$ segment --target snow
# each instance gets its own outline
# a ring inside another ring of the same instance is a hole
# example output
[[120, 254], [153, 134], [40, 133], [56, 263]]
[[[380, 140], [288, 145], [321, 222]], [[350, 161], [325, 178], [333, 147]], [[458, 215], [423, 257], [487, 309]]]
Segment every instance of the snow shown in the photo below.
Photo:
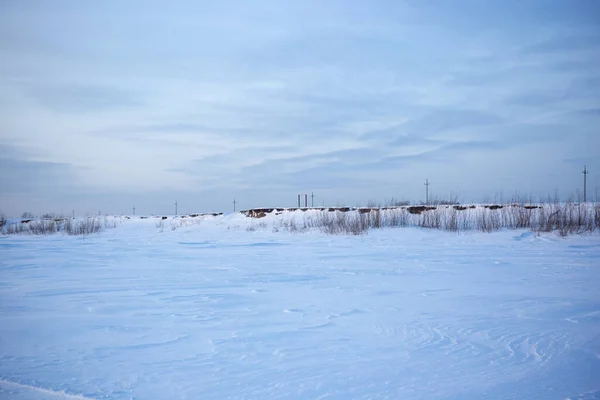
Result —
[[15, 235], [0, 237], [0, 398], [29, 399], [421, 399], [600, 399], [600, 240], [597, 234], [560, 238], [554, 234], [536, 234], [523, 230], [503, 230], [490, 234], [470, 232], [460, 234], [414, 228], [386, 228], [358, 236], [331, 236], [314, 229], [296, 234], [273, 228], [274, 215], [258, 221], [233, 213], [224, 216], [182, 220], [131, 219], [98, 234], [81, 237], [59, 234], [47, 236]]

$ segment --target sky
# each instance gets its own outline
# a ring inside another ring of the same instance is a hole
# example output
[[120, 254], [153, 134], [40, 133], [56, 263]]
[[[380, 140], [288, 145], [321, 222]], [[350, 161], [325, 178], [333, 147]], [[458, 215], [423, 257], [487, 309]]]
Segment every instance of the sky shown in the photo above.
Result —
[[18, 217], [23, 212], [76, 214], [111, 213], [163, 214], [174, 213], [176, 201], [179, 213], [232, 211], [234, 197], [238, 209], [257, 207], [289, 207], [297, 205], [297, 194], [314, 193], [315, 206], [362, 205], [404, 198], [414, 203], [425, 200], [425, 179], [430, 180], [430, 197], [470, 202], [507, 200], [517, 192], [536, 199], [557, 192], [563, 197], [583, 190], [583, 166], [588, 168], [588, 198], [595, 198], [600, 179], [600, 2], [592, 0], [481, 1], [477, 0], [303, 1], [158, 1], [0, 0], [0, 212]]

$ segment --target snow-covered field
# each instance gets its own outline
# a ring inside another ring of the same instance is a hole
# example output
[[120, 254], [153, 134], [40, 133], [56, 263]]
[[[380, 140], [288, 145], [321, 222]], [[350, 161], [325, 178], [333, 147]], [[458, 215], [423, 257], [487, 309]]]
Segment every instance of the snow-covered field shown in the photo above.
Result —
[[598, 234], [560, 237], [552, 233], [539, 235], [523, 230], [503, 230], [490, 234], [476, 232], [456, 233], [415, 228], [385, 228], [360, 236], [331, 236], [314, 229], [297, 234], [240, 215], [228, 215], [172, 226], [169, 219], [160, 227], [155, 219], [126, 219], [117, 228], [82, 237], [59, 234], [47, 236], [18, 235], [0, 236], [0, 399], [543, 399], [600, 399], [600, 239]]

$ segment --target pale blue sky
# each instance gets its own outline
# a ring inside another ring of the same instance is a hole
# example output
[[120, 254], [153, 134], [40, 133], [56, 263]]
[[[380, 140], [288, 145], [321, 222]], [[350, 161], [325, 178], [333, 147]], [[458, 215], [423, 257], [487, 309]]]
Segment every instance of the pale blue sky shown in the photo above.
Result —
[[169, 213], [177, 199], [180, 212], [229, 211], [234, 196], [242, 208], [265, 206], [295, 206], [297, 194], [315, 192], [317, 205], [354, 205], [396, 197], [417, 201], [425, 198], [423, 182], [429, 177], [433, 196], [446, 198], [452, 195], [464, 202], [478, 201], [503, 191], [505, 199], [518, 190], [536, 197], [558, 191], [565, 195], [582, 188], [582, 165], [589, 166], [589, 194], [600, 184], [600, 1], [481, 1], [272, 1], [105, 1], [99, 2], [2, 0], [0, 4], [0, 211], [16, 216], [23, 212], [129, 213], [134, 204], [139, 213]]

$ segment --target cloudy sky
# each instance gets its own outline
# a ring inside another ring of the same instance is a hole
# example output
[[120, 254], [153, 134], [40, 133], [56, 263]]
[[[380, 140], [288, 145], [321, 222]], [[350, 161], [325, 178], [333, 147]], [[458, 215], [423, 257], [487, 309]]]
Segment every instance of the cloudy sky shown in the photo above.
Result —
[[517, 191], [536, 197], [558, 191], [564, 195], [583, 188], [583, 164], [589, 166], [588, 194], [600, 186], [600, 3], [594, 0], [560, 0], [500, 1], [461, 0], [279, 1], [157, 1], [1, 0], [0, 13], [0, 211], [13, 216], [24, 212], [129, 213], [135, 204], [138, 214], [172, 213], [177, 199], [180, 212], [230, 211], [235, 197], [239, 207], [294, 206], [298, 193], [315, 193], [315, 205], [354, 205], [400, 197], [414, 202], [425, 199], [424, 180], [430, 178], [432, 197], [455, 197], [462, 202], [481, 201], [502, 192], [505, 199]]

